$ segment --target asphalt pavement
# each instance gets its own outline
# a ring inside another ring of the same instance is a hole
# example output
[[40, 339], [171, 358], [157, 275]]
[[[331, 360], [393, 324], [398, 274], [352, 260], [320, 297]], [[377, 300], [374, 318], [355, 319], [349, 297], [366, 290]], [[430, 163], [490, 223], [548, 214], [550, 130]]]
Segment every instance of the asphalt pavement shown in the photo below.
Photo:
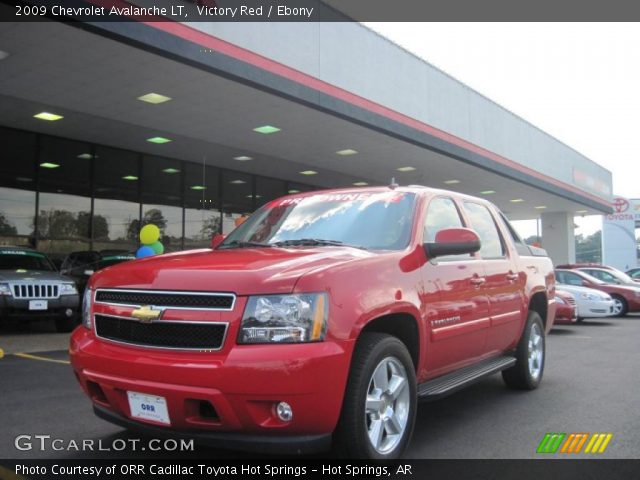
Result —
[[[413, 438], [405, 458], [453, 459], [464, 458], [541, 458], [535, 451], [547, 432], [612, 433], [612, 438], [603, 454], [574, 454], [572, 458], [640, 458], [640, 409], [636, 406], [640, 395], [640, 315], [624, 318], [588, 320], [582, 324], [556, 327], [547, 339], [547, 360], [542, 386], [533, 392], [513, 392], [504, 386], [499, 374], [439, 401], [420, 404]], [[196, 444], [193, 452], [136, 450], [79, 452], [67, 449], [41, 451], [34, 435], [45, 435], [70, 441], [94, 440], [94, 445], [112, 446], [115, 439], [135, 442], [140, 437], [94, 417], [89, 401], [81, 391], [72, 373], [65, 348], [67, 336], [46, 332], [0, 330], [0, 348], [5, 352], [0, 361], [0, 458], [150, 458], [244, 458], [247, 454], [212, 449]], [[17, 450], [14, 439], [21, 435], [31, 435], [33, 449]]]

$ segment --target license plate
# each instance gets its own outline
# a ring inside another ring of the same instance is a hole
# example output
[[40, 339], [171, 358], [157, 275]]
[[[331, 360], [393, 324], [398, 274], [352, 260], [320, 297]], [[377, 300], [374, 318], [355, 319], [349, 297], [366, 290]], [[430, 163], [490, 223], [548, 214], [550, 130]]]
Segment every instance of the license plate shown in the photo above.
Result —
[[168, 413], [166, 399], [163, 397], [128, 391], [127, 393], [132, 418], [133, 417], [143, 420], [161, 423], [166, 425], [170, 425], [170, 421]]
[[48, 306], [48, 301], [44, 300], [30, 300], [29, 303], [29, 310], [47, 310]]

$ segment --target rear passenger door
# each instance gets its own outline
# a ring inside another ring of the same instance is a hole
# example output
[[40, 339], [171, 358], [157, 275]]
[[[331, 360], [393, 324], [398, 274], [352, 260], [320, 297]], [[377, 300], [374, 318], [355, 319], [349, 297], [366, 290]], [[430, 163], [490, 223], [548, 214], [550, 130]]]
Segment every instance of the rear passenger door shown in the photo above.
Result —
[[[484, 272], [481, 262], [472, 254], [439, 257], [423, 264], [421, 273], [424, 287], [422, 298], [422, 313], [429, 330], [429, 343], [426, 347], [427, 362], [426, 367], [430, 376], [441, 374], [469, 363], [483, 352], [489, 321], [488, 301], [484, 285]], [[441, 196], [432, 199], [427, 207], [424, 221], [423, 242], [433, 242], [438, 230], [465, 226], [458, 207], [451, 197]]]
[[496, 218], [487, 205], [470, 200], [465, 200], [462, 205], [471, 228], [477, 232], [481, 240], [481, 249], [479, 253], [484, 270], [486, 281], [484, 286], [489, 302], [490, 325], [484, 354], [488, 354], [506, 350], [519, 337], [524, 313], [524, 275], [520, 275], [517, 263], [515, 259], [516, 252], [509, 249]]

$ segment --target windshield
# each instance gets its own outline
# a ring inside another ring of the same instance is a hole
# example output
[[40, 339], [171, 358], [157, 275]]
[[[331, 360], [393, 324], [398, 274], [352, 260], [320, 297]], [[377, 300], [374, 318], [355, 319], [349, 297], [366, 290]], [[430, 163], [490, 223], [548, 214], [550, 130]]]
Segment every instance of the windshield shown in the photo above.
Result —
[[615, 270], [610, 270], [609, 273], [623, 283], [630, 283], [634, 284], [636, 283], [630, 276], [623, 272]]
[[279, 199], [269, 203], [257, 211], [244, 223], [230, 234], [218, 249], [246, 247], [347, 245], [360, 248], [397, 250], [405, 248], [409, 242], [415, 202], [415, 195], [411, 193], [389, 191], [376, 193], [352, 193], [320, 194], [301, 197], [290, 197]]
[[55, 270], [52, 264], [46, 256], [36, 252], [9, 250], [0, 250], [0, 270], [18, 270], [22, 269], [27, 270], [53, 271]]

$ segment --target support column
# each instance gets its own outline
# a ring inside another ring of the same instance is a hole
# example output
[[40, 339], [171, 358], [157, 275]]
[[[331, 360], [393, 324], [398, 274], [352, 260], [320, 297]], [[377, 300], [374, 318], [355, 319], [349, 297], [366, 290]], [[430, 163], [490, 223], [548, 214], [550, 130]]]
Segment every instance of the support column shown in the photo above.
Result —
[[573, 213], [565, 212], [550, 212], [541, 214], [542, 236], [542, 246], [547, 252], [555, 265], [567, 263], [575, 263], [575, 246], [574, 223]]

